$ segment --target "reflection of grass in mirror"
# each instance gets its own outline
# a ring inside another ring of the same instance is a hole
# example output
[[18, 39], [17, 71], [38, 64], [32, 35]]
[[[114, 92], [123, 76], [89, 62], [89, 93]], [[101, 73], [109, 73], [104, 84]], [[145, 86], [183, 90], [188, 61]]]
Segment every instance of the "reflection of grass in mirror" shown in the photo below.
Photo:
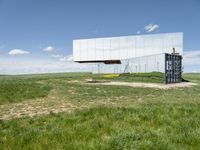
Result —
[[164, 73], [158, 72], [153, 72], [149, 73], [134, 73], [118, 74], [114, 74], [100, 75], [96, 74], [98, 75], [93, 75], [93, 79], [96, 80], [105, 80], [118, 81], [135, 82], [139, 82], [156, 83], [164, 83]]

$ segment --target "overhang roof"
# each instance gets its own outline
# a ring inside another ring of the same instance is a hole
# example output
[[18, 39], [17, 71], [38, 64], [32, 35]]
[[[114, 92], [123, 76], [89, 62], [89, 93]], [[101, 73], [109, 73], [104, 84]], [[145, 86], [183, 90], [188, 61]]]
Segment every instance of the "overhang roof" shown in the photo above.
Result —
[[121, 64], [121, 61], [119, 60], [92, 60], [90, 61], [76, 61], [74, 62], [83, 63], [98, 63], [111, 64]]

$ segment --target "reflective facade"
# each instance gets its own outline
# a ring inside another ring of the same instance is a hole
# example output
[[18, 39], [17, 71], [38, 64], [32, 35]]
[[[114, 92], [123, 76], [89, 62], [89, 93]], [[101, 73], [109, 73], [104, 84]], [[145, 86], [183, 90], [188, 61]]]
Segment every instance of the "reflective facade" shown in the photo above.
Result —
[[73, 43], [73, 57], [74, 61], [79, 62], [90, 61], [111, 60], [118, 60], [134, 58], [152, 55], [155, 55], [165, 53], [171, 53], [173, 52], [173, 48], [175, 48], [176, 52], [182, 55], [183, 43], [183, 33], [167, 33], [163, 34], [141, 35], [130, 36], [114, 37], [103, 38], [89, 39], [74, 40]]
[[165, 54], [163, 53], [164, 54], [159, 54], [146, 56], [138, 57], [134, 58], [126, 59], [121, 60], [121, 64], [109, 64], [99, 63], [93, 64], [93, 68], [92, 72], [95, 73], [115, 73], [117, 74], [121, 73], [136, 72], [134, 73], [143, 72], [155, 72], [153, 71], [160, 72], [165, 72]]

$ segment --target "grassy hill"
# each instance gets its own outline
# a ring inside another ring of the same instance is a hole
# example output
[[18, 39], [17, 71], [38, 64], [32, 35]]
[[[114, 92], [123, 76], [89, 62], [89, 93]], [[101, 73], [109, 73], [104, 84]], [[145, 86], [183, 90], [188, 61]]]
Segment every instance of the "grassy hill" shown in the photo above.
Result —
[[[90, 78], [100, 78], [88, 73], [63, 73], [61, 74], [28, 75], [16, 76], [0, 76], [0, 149], [81, 149], [153, 149], [198, 149], [200, 145], [200, 74], [184, 74], [184, 79], [198, 83], [198, 85], [188, 88], [181, 88], [164, 90], [151, 88], [137, 88], [122, 86], [118, 86], [94, 85], [84, 84], [84, 80]], [[130, 81], [130, 79], [123, 77], [117, 77], [112, 80]], [[147, 75], [146, 79], [143, 74], [143, 80], [139, 79], [136, 81], [144, 81], [151, 76]], [[137, 79], [131, 78], [132, 82]], [[158, 75], [156, 81], [160, 80]], [[152, 82], [155, 82], [153, 77]]]

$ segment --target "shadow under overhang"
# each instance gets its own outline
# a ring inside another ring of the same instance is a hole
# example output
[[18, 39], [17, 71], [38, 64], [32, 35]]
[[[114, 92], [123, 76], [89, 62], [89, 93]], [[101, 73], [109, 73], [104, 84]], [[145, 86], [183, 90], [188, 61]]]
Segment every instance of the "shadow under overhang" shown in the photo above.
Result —
[[119, 60], [92, 60], [90, 61], [76, 61], [74, 62], [83, 63], [98, 63], [111, 64], [121, 64], [121, 61]]

